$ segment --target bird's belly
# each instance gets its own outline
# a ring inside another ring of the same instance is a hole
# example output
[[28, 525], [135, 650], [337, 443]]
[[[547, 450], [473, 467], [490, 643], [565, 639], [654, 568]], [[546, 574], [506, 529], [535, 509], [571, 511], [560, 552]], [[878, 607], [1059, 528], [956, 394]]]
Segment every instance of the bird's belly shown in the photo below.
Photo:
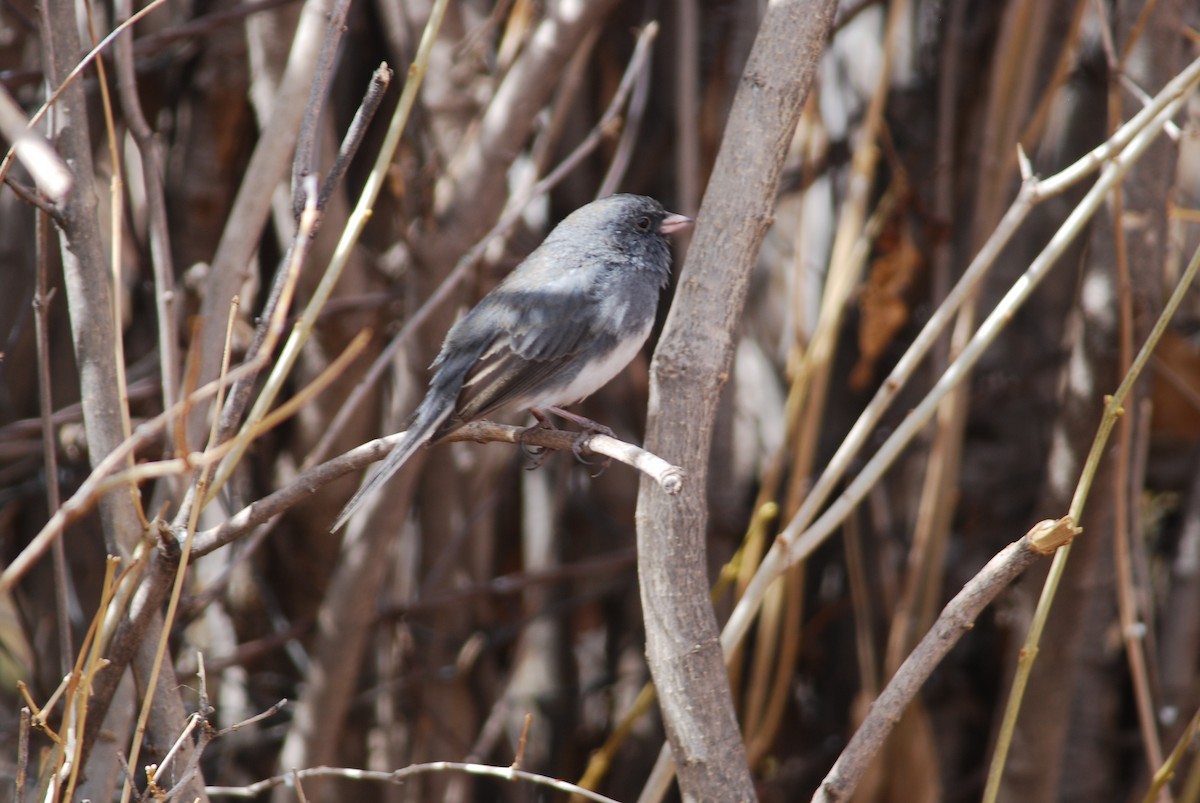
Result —
[[584, 399], [606, 384], [631, 362], [648, 338], [653, 322], [652, 318], [636, 336], [625, 339], [607, 356], [586, 366], [566, 385], [559, 388], [550, 388], [535, 401], [527, 406], [533, 407], [546, 406], [565, 406]]

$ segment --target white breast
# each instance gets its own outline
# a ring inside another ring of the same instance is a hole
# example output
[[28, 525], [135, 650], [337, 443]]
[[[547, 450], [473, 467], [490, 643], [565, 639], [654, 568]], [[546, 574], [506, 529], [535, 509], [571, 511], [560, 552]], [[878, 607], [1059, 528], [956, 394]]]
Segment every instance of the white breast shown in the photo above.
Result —
[[541, 397], [526, 406], [534, 407], [555, 406], [567, 406], [587, 397], [606, 384], [630, 363], [644, 344], [652, 328], [652, 318], [637, 335], [628, 339], [619, 345], [611, 354], [583, 369], [566, 387], [559, 389], [550, 389]]

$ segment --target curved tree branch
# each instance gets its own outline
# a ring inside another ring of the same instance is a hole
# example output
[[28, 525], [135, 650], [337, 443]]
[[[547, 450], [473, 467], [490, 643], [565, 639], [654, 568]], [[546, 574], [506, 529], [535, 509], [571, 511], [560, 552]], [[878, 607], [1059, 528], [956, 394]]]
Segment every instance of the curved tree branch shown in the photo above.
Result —
[[761, 241], [770, 222], [783, 161], [832, 24], [836, 3], [829, 0], [778, 2], [768, 8], [744, 72], [709, 186], [702, 204], [690, 256], [653, 363], [646, 448], [687, 469], [690, 480], [680, 495], [668, 496], [651, 482], [642, 481], [637, 513], [639, 567], [649, 663], [661, 701], [665, 726], [676, 761], [684, 799], [753, 800], [755, 794], [733, 708], [709, 592], [705, 556], [705, 475], [719, 395], [730, 369], [736, 326]]

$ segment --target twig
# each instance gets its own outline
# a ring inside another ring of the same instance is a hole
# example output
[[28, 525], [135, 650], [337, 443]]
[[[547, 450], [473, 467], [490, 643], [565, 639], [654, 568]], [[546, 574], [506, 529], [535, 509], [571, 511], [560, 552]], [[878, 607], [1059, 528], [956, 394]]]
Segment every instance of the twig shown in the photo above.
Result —
[[413, 765], [392, 772], [363, 770], [350, 768], [320, 767], [296, 770], [242, 787], [206, 787], [209, 796], [222, 796], [244, 798], [253, 798], [266, 791], [301, 779], [334, 777], [352, 780], [402, 784], [407, 779], [426, 773], [442, 772], [459, 773], [498, 778], [509, 781], [520, 780], [549, 787], [561, 792], [580, 796], [598, 803], [619, 803], [610, 798], [561, 780], [509, 767], [498, 767], [480, 764], [442, 761]]
[[[922, 528], [918, 525], [908, 549], [907, 568], [901, 582], [898, 596], [892, 608], [891, 622], [883, 664], [885, 678], [890, 677], [910, 650], [917, 636], [917, 627], [924, 628], [932, 620], [934, 599], [921, 589], [940, 590], [941, 583], [933, 580], [941, 571], [943, 552], [948, 536], [943, 527], [936, 534], [938, 538], [920, 539]], [[959, 170], [953, 145], [959, 113], [958, 82], [964, 56], [962, 43], [967, 7], [956, 3], [949, 10], [939, 56], [937, 135], [936, 153], [942, 154], [934, 182], [933, 217], [938, 220], [950, 220], [954, 217], [956, 176]], [[931, 261], [932, 278], [931, 299], [935, 308], [941, 306], [949, 292], [952, 274], [952, 246], [949, 238], [942, 238], [935, 246]], [[940, 373], [949, 361], [949, 341], [940, 338], [934, 347], [930, 367], [933, 373]], [[1018, 158], [1023, 183], [1034, 175], [1019, 145]], [[929, 528], [923, 528], [926, 535], [935, 535]]]
[[1052, 553], [1081, 532], [1065, 518], [1040, 522], [1020, 539], [1007, 547], [990, 560], [945, 607], [931, 629], [904, 661], [878, 698], [874, 701], [868, 714], [813, 796], [813, 803], [833, 803], [850, 799], [871, 762], [925, 681], [949, 651], [973, 626], [975, 621], [988, 604], [1027, 568], [1040, 558]]
[[157, 786], [162, 768], [169, 763], [177, 749], [184, 745], [184, 738], [196, 723], [202, 726], [198, 737], [194, 746], [187, 745], [186, 752], [188, 759], [173, 786], [163, 796], [152, 798], [164, 803], [187, 791], [193, 779], [199, 774], [201, 755], [215, 736], [209, 718], [214, 711], [209, 701], [206, 672], [203, 654], [197, 652], [199, 689], [198, 694], [198, 709], [189, 718], [189, 725], [175, 742], [170, 750], [155, 770], [155, 774], [143, 796], [145, 800], [152, 789]]
[[[169, 802], [185, 790], [192, 779], [199, 771], [199, 760], [208, 744], [220, 737], [273, 715], [287, 702], [286, 698], [262, 712], [219, 731], [214, 732], [207, 718], [212, 710], [208, 703], [207, 686], [204, 671], [205, 663], [202, 656], [198, 658], [199, 674], [201, 682], [200, 695], [200, 709], [196, 715], [203, 726], [195, 748], [191, 753], [188, 765], [178, 780], [162, 799]], [[164, 758], [160, 766], [165, 765], [168, 759]]]
[[[1169, 782], [1182, 762], [1184, 757], [1200, 730], [1200, 709], [1193, 716], [1167, 759], [1161, 767], [1156, 768], [1150, 785], [1143, 799], [1143, 803], [1153, 803], [1166, 788]], [[1196, 772], [1195, 758], [1193, 759], [1193, 776]]]
[[323, 210], [332, 194], [340, 183], [358, 150], [390, 84], [394, 73], [386, 63], [381, 63], [373, 73], [366, 92], [348, 128], [338, 152], [321, 187], [317, 203], [318, 209]]
[[327, 96], [327, 90], [339, 44], [346, 29], [345, 21], [350, 5], [350, 0], [336, 0], [329, 17], [310, 87], [301, 122], [293, 162], [292, 177], [293, 214], [298, 221], [305, 208], [307, 195], [304, 185], [306, 176], [318, 174], [318, 157], [316, 148], [320, 120]]
[[[164, 410], [173, 408], [180, 390], [180, 358], [175, 275], [164, 189], [165, 182], [160, 150], [156, 145], [153, 131], [146, 120], [137, 90], [133, 51], [133, 35], [131, 29], [127, 35], [117, 38], [115, 49], [118, 92], [125, 121], [136, 142], [143, 165], [143, 182], [146, 202], [151, 261], [154, 275], [162, 397]], [[132, 13], [132, 0], [117, 0], [116, 14], [122, 18], [129, 18]], [[167, 427], [169, 449], [173, 426]]]
[[[313, 238], [321, 213], [316, 207], [317, 197], [317, 180], [310, 175], [305, 181], [308, 194], [308, 204], [300, 219], [291, 248], [288, 269], [283, 275], [275, 305], [270, 311], [270, 325], [259, 329], [263, 334], [259, 353], [265, 358], [270, 358], [282, 334], [301, 270], [311, 249]], [[203, 498], [203, 505], [207, 505], [221, 489], [231, 474], [240, 456], [258, 434], [270, 416], [267, 411], [275, 398], [276, 387], [270, 391], [264, 390], [264, 396], [260, 396], [251, 415], [234, 438], [227, 441], [224, 427], [228, 422], [226, 416], [235, 400], [231, 398], [231, 405], [220, 405], [221, 411], [213, 438], [214, 444], [228, 444], [227, 452], [216, 472], [211, 487]], [[346, 351], [356, 354], [365, 346], [366, 339], [361, 332]], [[277, 362], [271, 373], [272, 378], [279, 377]], [[176, 523], [183, 521], [183, 509], [176, 517]]]
[[207, 724], [202, 712], [198, 711], [189, 716], [185, 727], [161, 761], [159, 762], [151, 776], [150, 783], [156, 785], [159, 781], [159, 776], [173, 759], [184, 743], [201, 723]]
[[243, 728], [261, 721], [277, 714], [288, 702], [288, 698], [281, 698], [280, 700], [267, 709], [246, 719], [229, 726], [217, 732], [214, 736], [215, 739], [237, 731]]
[[449, 591], [424, 595], [407, 603], [386, 605], [380, 609], [379, 617], [386, 620], [399, 619], [476, 599], [517, 594], [532, 586], [567, 583], [586, 578], [596, 578], [628, 571], [636, 562], [636, 551], [631, 547], [593, 558], [540, 570], [525, 570]]
[[[53, 415], [53, 405], [50, 360], [49, 321], [49, 306], [55, 292], [48, 289], [49, 231], [49, 217], [39, 214], [36, 224], [37, 271], [35, 296], [33, 300], [37, 354], [37, 377], [39, 393], [39, 409], [42, 423], [43, 475], [46, 479], [47, 510], [57, 510], [61, 502], [58, 474], [56, 430], [51, 423]], [[69, 612], [69, 588], [70, 578], [66, 564], [65, 549], [60, 538], [56, 539], [52, 553], [60, 667], [63, 674], [69, 672], [73, 653]]]
[[675, 116], [675, 164], [678, 211], [694, 217], [699, 204], [701, 159], [700, 152], [699, 75], [701, 68], [698, 0], [676, 0], [676, 42], [675, 93], [678, 106]]
[[[313, 489], [384, 458], [405, 434], [401, 432], [370, 441], [326, 462], [305, 470], [285, 486], [248, 506], [214, 528], [198, 533], [194, 552], [197, 558], [231, 542], [270, 518], [311, 497]], [[636, 446], [601, 434], [593, 434], [583, 440], [582, 449], [617, 460], [643, 472], [670, 494], [681, 490], [685, 474], [683, 470]], [[519, 443], [522, 439], [529, 445], [565, 451], [572, 450], [579, 438], [579, 433], [538, 428], [530, 429], [478, 420], [444, 438], [444, 442], [465, 441]]]
[[[1130, 534], [1133, 516], [1130, 512], [1130, 499], [1139, 496], [1130, 482], [1134, 429], [1144, 419], [1136, 415], [1122, 415], [1117, 424], [1115, 464], [1112, 469], [1113, 551], [1118, 617], [1148, 770], [1152, 772], [1163, 763], [1162, 746], [1156, 722], [1156, 709], [1147, 668], [1147, 645], [1135, 595], [1131, 553], [1135, 547]], [[1118, 303], [1118, 369], [1122, 374], [1129, 370], [1133, 355], [1135, 332], [1133, 286], [1131, 282], [1130, 247], [1123, 222], [1126, 218], [1125, 194], [1122, 186], [1115, 187], [1109, 201], [1110, 214], [1115, 223], [1112, 227], [1112, 251], [1116, 270], [1115, 281]], [[1108, 89], [1109, 130], [1119, 126], [1121, 111], [1120, 94], [1116, 83], [1110, 82]], [[1106, 19], [1100, 26], [1109, 60], [1109, 74], [1128, 78], [1109, 50], [1111, 27]], [[1147, 265], [1138, 275], [1146, 282], [1160, 281], [1160, 273]], [[1147, 3], [1133, 33], [1135, 40], [1145, 20], [1145, 13], [1154, 3]], [[1151, 99], [1146, 96], [1141, 100], [1144, 107]]]
[[4, 178], [4, 183], [22, 200], [52, 217], [60, 226], [62, 221], [61, 213], [50, 201], [45, 198], [34, 188], [26, 185], [7, 174]]
[[303, 789], [298, 770], [294, 769], [292, 773], [293, 782], [299, 803], [308, 803], [307, 797]]
[[222, 565], [217, 575], [209, 580], [206, 585], [190, 594], [180, 618], [189, 620], [197, 616], [209, 605], [223, 595], [234, 575], [235, 569], [246, 563], [264, 543], [267, 535], [271, 532], [278, 521], [278, 516], [270, 518], [256, 528], [245, 540], [233, 556]]
[[[657, 30], [657, 22], [650, 22], [647, 27], [654, 26], [656, 30], [648, 36], [639, 38], [631, 64], [639, 64], [629, 103], [624, 125], [617, 143], [617, 147], [597, 193], [598, 198], [613, 194], [618, 189], [630, 162], [634, 151], [649, 95], [650, 81], [650, 63], [647, 58], [649, 47]], [[632, 74], [627, 69], [623, 82]]]
[[[134, 586], [140, 576], [143, 561], [137, 560], [126, 570], [116, 575], [120, 560], [111, 556], [106, 560], [100, 605], [85, 636], [70, 679], [71, 685], [68, 697], [67, 714], [64, 718], [63, 731], [69, 734], [72, 751], [70, 773], [64, 800], [71, 800], [76, 786], [90, 760], [86, 753], [93, 743], [106, 710], [112, 701], [111, 697], [101, 701], [92, 697], [99, 674], [109, 663], [101, 656], [106, 643], [101, 613], [115, 604], [115, 610], [121, 611], [134, 595]], [[122, 738], [127, 734], [121, 733], [115, 738]], [[93, 724], [89, 732], [88, 721]], [[125, 591], [119, 597], [117, 591]], [[92, 741], [87, 740], [90, 732]]]
[[[375, 72], [339, 151], [338, 158], [317, 195], [316, 206], [318, 213], [322, 212], [357, 149], [390, 81], [391, 72], [382, 64]], [[254, 388], [254, 376], [247, 376], [235, 384], [226, 403], [221, 410], [221, 422], [218, 441], [226, 441], [238, 427]], [[298, 239], [293, 237], [293, 242], [275, 274], [262, 315], [265, 321], [270, 318], [278, 307], [287, 279], [286, 267], [292, 263]], [[267, 332], [261, 324], [256, 330], [247, 351], [247, 359], [263, 351]], [[293, 328], [304, 319], [300, 319], [293, 323]]]
[[[19, 419], [0, 427], [0, 441], [7, 441], [25, 439], [36, 439], [40, 442], [43, 426], [43, 419], [39, 416]], [[66, 424], [82, 421], [82, 405], [79, 401], [65, 405], [53, 412], [49, 423], [57, 429]], [[153, 379], [137, 381], [130, 388], [130, 399], [139, 401], [151, 398], [158, 392], [158, 381]]]
[[17, 763], [14, 784], [14, 803], [24, 803], [25, 795], [25, 786], [29, 755], [29, 739], [31, 727], [32, 715], [30, 708], [22, 705], [20, 712], [18, 732]]
[[522, 175], [519, 182], [513, 184], [511, 196], [518, 199], [526, 197], [529, 193], [528, 188], [551, 169], [569, 122], [576, 111], [576, 102], [582, 92], [589, 67], [593, 65], [595, 47], [604, 29], [599, 25], [587, 32], [564, 69], [553, 99], [548, 119], [529, 148], [531, 167], [527, 175]]
[[[242, 427], [243, 433], [265, 414], [292, 368], [311, 333], [321, 309], [332, 293], [367, 222], [371, 218], [375, 204], [417, 97], [429, 59], [448, 5], [447, 0], [437, 0], [432, 9], [407, 80], [370, 174], [318, 285], [312, 294], [299, 321], [295, 325]], [[217, 472], [217, 488], [223, 484], [241, 457], [241, 448], [233, 452]], [[223, 415], [223, 427], [236, 423]]]
[[522, 730], [519, 739], [513, 762], [510, 766], [510, 770], [519, 770], [523, 759], [529, 733], [533, 720], [533, 715], [527, 712], [524, 718]]
[[[221, 321], [229, 301], [246, 278], [253, 255], [259, 248], [261, 231], [270, 209], [272, 189], [287, 175], [304, 105], [315, 68], [315, 43], [319, 41], [330, 10], [331, 0], [306, 0], [300, 13], [286, 67], [278, 88], [272, 111], [250, 157], [212, 261], [201, 307], [201, 320]], [[198, 353], [198, 380], [203, 384], [218, 375], [220, 332], [214, 329], [192, 340], [192, 350]], [[205, 430], [203, 417], [192, 414], [187, 422], [188, 438], [198, 442]], [[222, 439], [226, 430], [226, 420], [222, 415]]]

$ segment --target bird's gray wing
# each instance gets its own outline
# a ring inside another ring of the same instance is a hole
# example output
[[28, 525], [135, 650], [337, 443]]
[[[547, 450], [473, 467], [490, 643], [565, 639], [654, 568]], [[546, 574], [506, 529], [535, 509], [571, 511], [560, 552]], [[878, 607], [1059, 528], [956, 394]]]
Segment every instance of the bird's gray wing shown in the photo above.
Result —
[[[576, 369], [579, 356], [596, 339], [594, 301], [587, 285], [577, 282], [550, 282], [537, 289], [499, 287], [467, 317], [478, 316], [481, 326], [493, 326], [498, 334], [479, 356], [466, 374], [452, 420], [464, 422], [484, 417], [510, 404], [525, 400]], [[476, 324], [464, 318], [462, 323], [473, 329]]]

